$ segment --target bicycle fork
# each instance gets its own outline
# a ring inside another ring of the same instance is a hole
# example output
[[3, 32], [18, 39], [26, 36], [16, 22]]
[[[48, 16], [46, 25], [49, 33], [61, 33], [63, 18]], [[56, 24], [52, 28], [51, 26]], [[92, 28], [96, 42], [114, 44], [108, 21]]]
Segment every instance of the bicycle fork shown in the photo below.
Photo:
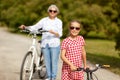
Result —
[[32, 54], [32, 59], [30, 67], [30, 72], [31, 70], [29, 80], [33, 79], [32, 78], [33, 70], [33, 64], [35, 56], [33, 56], [34, 54], [34, 50]]
[[92, 76], [92, 72], [87, 72], [87, 80], [94, 80]]

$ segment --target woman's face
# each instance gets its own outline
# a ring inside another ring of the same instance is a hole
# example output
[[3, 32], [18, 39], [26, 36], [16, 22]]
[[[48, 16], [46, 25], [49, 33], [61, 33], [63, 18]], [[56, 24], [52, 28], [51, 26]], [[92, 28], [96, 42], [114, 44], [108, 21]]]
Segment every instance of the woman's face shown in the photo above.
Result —
[[79, 34], [80, 30], [80, 24], [77, 22], [72, 22], [70, 25], [69, 30], [70, 28], [70, 35], [74, 37], [75, 37]]
[[49, 12], [48, 11], [50, 18], [55, 18], [57, 16], [58, 12], [54, 7], [48, 10], [50, 11]]

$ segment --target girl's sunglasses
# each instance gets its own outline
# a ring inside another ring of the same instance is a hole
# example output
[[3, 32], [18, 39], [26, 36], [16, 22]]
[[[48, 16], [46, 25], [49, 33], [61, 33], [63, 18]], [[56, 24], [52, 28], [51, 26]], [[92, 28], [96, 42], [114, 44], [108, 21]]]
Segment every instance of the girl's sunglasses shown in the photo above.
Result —
[[57, 11], [55, 10], [49, 10], [50, 13], [55, 12], [53, 13], [57, 13]]
[[72, 30], [76, 29], [74, 30], [80, 30], [80, 27], [78, 27], [70, 26], [70, 29]]

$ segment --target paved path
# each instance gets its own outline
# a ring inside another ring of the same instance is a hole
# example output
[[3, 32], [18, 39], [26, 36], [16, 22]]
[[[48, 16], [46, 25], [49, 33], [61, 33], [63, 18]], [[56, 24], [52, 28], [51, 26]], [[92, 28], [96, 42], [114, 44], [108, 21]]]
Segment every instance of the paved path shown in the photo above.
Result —
[[[19, 80], [20, 68], [22, 61], [23, 58], [25, 54], [27, 49], [29, 48], [31, 40], [29, 39], [31, 38], [27, 38], [24, 36], [13, 34], [6, 32], [6, 29], [0, 28], [0, 80]], [[98, 76], [99, 80], [120, 80], [120, 76], [116, 75], [113, 73], [112, 73], [109, 71], [102, 69], [101, 69], [97, 71], [96, 74]], [[59, 60], [59, 64], [57, 80], [62, 80], [60, 79], [61, 73], [61, 66], [62, 62], [63, 61]], [[36, 77], [37, 78], [33, 80], [41, 80]]]

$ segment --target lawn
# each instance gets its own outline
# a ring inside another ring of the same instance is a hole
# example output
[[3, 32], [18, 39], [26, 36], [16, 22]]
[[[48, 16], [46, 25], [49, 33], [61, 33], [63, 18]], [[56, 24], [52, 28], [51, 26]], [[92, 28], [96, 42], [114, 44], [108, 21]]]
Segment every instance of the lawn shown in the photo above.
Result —
[[84, 48], [86, 48], [87, 56], [87, 61], [88, 59], [91, 63], [95, 64], [99, 63], [100, 64], [108, 64], [112, 67], [109, 68], [109, 70], [115, 73], [120, 75], [120, 58], [118, 54], [117, 55], [117, 51], [115, 51], [114, 45], [115, 47], [115, 42], [114, 41], [102, 40], [87, 39], [85, 39], [86, 43], [86, 47]]

